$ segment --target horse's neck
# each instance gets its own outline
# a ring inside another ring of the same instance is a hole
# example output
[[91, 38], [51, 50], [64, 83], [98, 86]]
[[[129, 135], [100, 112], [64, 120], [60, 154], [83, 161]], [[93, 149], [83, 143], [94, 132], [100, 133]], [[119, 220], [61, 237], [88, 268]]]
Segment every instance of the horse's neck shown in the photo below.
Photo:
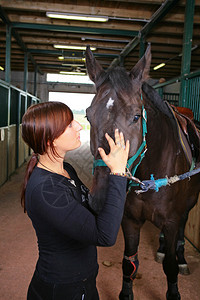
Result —
[[150, 176], [151, 173], [157, 174], [161, 173], [161, 169], [169, 169], [169, 161], [173, 162], [173, 160], [175, 164], [175, 158], [179, 147], [175, 132], [174, 127], [172, 120], [158, 110], [151, 106], [146, 106], [147, 114], [147, 150], [144, 161], [139, 170], [146, 176]]
[[167, 116], [156, 108], [151, 105], [147, 105], [146, 107], [147, 113], [147, 131], [148, 129], [147, 138], [148, 138], [150, 143], [153, 144], [155, 143], [158, 147], [158, 143], [162, 144], [162, 145], [166, 143], [168, 138], [169, 139], [175, 141], [176, 141], [176, 132], [174, 131], [175, 125], [174, 121]]

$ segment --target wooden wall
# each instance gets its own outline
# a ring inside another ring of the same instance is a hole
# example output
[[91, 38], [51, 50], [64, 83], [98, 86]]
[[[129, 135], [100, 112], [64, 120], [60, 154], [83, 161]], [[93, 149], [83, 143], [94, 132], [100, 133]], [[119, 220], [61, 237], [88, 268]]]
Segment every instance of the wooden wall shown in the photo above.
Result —
[[189, 218], [186, 225], [185, 231], [185, 235], [188, 240], [192, 242], [192, 243], [196, 248], [200, 250], [200, 194], [199, 197], [197, 204], [194, 207], [190, 212], [189, 214]]

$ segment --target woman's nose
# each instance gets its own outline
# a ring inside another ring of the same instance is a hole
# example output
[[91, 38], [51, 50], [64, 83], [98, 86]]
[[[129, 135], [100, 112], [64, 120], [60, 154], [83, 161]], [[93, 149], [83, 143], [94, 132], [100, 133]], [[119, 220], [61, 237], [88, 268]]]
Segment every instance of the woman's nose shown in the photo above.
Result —
[[75, 120], [74, 121], [75, 125], [74, 123], [75, 127], [75, 129], [78, 131], [82, 130], [83, 128], [81, 124]]

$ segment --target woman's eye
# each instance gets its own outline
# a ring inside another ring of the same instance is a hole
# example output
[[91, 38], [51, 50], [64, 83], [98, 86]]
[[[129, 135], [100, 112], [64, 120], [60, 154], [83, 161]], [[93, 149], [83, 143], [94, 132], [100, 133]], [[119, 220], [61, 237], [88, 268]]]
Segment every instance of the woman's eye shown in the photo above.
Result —
[[72, 122], [67, 126], [70, 128], [72, 128]]

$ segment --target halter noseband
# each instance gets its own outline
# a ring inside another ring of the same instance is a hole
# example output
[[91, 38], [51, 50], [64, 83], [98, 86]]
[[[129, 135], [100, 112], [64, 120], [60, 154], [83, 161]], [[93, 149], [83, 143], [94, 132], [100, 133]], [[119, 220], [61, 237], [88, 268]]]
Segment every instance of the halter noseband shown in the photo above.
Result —
[[[132, 157], [128, 159], [126, 169], [127, 167], [128, 172], [127, 173], [131, 175], [130, 178], [134, 176], [137, 169], [145, 155], [145, 153], [147, 150], [146, 138], [147, 130], [147, 114], [143, 104], [142, 106], [142, 121], [143, 135], [142, 133], [143, 140], [141, 145], [137, 151]], [[94, 169], [98, 166], [107, 166], [103, 160], [101, 159], [94, 160], [93, 165], [93, 175], [94, 173]], [[135, 162], [138, 157], [140, 157], [140, 160], [132, 169], [130, 173], [129, 169], [134, 162]], [[137, 186], [138, 184], [137, 182], [137, 184], [131, 180], [130, 179], [129, 184], [129, 191], [132, 185], [133, 186]], [[143, 101], [142, 92], [141, 94], [141, 101]]]

